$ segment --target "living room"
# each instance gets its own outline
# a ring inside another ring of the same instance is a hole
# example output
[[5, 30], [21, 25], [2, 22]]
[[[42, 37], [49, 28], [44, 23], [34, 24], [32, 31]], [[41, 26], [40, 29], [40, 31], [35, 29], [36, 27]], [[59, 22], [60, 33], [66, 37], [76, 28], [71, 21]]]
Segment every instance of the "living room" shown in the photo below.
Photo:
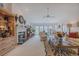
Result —
[[0, 47], [0, 55], [3, 56], [78, 56], [79, 54], [79, 47], [78, 49], [79, 41], [79, 3], [0, 3], [0, 43], [1, 41], [0, 45], [1, 49]]

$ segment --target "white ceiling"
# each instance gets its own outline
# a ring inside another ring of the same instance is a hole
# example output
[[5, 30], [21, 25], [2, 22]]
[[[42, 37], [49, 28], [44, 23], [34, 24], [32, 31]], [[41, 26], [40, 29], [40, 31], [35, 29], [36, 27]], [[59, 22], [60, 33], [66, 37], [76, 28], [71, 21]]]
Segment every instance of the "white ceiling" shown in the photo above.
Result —
[[[22, 3], [17, 3], [15, 4], [12, 5], [13, 10], [12, 8], [13, 12], [13, 13], [22, 14], [24, 17], [26, 21], [26, 22], [31, 23], [43, 23], [41, 24], [48, 23], [55, 23], [56, 22], [63, 23], [67, 22], [71, 20], [74, 21], [79, 19], [79, 4], [73, 4], [69, 3], [71, 4], [68, 4], [64, 3], [66, 4], [62, 3], [64, 4], [54, 3], [49, 4], [45, 3], [40, 3], [42, 4], [38, 3], [34, 4], [35, 3], [24, 3], [26, 4]], [[46, 8], [49, 8], [50, 12], [50, 15], [54, 15], [56, 17], [52, 18], [44, 18], [42, 17], [46, 15], [46, 10], [47, 12]]]

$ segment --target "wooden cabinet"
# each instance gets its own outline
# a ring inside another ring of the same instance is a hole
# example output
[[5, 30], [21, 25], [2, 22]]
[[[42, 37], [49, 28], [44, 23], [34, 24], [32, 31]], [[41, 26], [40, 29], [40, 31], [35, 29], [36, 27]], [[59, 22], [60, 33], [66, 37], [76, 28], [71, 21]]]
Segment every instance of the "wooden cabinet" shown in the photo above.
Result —
[[[12, 50], [13, 48], [15, 48], [16, 45], [17, 43], [17, 39], [16, 39], [16, 31], [15, 28], [17, 28], [15, 27], [15, 15], [14, 15], [3, 9], [0, 9], [0, 34], [1, 36], [0, 36], [0, 55], [3, 55]], [[2, 34], [6, 35], [6, 37], [3, 37]], [[4, 28], [4, 27], [6, 27]], [[6, 29], [5, 29], [6, 28]], [[7, 31], [7, 32], [6, 31]]]
[[[14, 37], [15, 33], [15, 27], [16, 29], [15, 24], [15, 15], [10, 13], [4, 9], [0, 9], [0, 24], [1, 22], [0, 27], [1, 29], [1, 26], [6, 27], [10, 34], [11, 35], [13, 35]], [[5, 29], [4, 28], [4, 30], [5, 30]]]

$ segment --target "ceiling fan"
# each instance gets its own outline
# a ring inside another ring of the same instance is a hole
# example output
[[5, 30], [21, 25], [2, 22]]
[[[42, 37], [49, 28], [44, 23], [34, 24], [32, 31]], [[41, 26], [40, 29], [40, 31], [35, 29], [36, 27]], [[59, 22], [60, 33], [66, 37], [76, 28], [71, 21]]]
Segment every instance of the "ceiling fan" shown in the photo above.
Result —
[[54, 18], [54, 15], [50, 15], [49, 11], [50, 13], [49, 8], [47, 8], [47, 13], [44, 17], [43, 15], [43, 18]]

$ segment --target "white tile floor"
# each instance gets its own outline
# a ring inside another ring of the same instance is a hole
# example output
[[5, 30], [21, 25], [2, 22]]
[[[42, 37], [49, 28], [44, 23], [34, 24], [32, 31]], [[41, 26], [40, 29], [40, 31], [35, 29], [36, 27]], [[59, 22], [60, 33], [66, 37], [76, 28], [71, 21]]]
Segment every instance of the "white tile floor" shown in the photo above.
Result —
[[10, 52], [5, 55], [7, 56], [45, 56], [46, 55], [44, 46], [43, 42], [40, 41], [40, 37], [38, 36], [34, 36], [34, 37], [25, 42], [23, 45], [19, 46]]

